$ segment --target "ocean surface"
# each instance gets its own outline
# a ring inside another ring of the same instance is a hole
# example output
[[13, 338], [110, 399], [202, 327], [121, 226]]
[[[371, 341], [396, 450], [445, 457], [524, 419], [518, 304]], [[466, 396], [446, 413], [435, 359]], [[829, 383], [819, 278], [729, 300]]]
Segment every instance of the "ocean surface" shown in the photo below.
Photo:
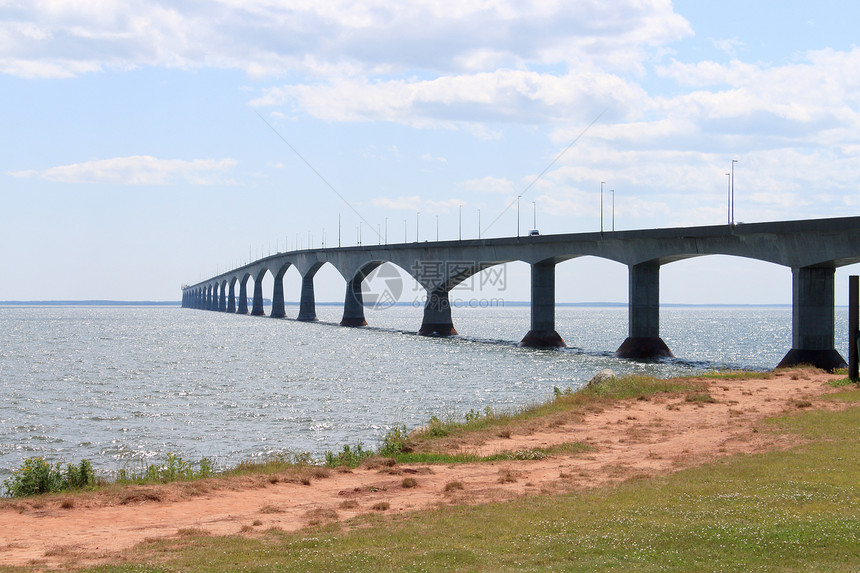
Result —
[[[791, 310], [787, 307], [664, 307], [661, 311], [661, 335], [677, 358], [647, 363], [618, 360], [611, 355], [627, 335], [627, 307], [558, 307], [556, 328], [570, 346], [562, 350], [537, 350], [516, 347], [529, 327], [529, 307], [455, 308], [452, 315], [460, 337], [432, 338], [416, 336], [423, 309], [397, 306], [365, 313], [370, 327], [356, 329], [337, 326], [342, 308], [319, 305], [317, 324], [171, 307], [143, 306], [0, 306], [0, 482], [27, 457], [40, 456], [65, 463], [87, 458], [103, 473], [160, 462], [171, 452], [192, 463], [209, 456], [220, 468], [282, 452], [309, 452], [316, 457], [349, 443], [375, 447], [389, 428], [404, 423], [409, 429], [425, 424], [430, 416], [460, 419], [470, 410], [513, 409], [551, 398], [554, 388], [577, 388], [605, 367], [619, 374], [638, 372], [665, 377], [721, 368], [769, 369], [775, 366], [791, 346]], [[837, 349], [846, 356], [847, 311], [837, 309]], [[296, 316], [297, 307], [287, 305], [288, 316]]]

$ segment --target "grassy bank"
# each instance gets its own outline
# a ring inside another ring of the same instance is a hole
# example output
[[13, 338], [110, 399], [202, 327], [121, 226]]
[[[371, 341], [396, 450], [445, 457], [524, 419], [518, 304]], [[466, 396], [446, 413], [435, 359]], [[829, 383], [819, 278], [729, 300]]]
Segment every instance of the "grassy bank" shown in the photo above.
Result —
[[[322, 460], [315, 459], [308, 453], [283, 452], [264, 460], [242, 462], [235, 467], [216, 471], [213, 460], [204, 458], [195, 464], [187, 461], [177, 454], [170, 453], [165, 461], [135, 468], [123, 468], [113, 476], [100, 472], [86, 459], [75, 464], [51, 463], [43, 458], [28, 458], [3, 484], [2, 493], [11, 498], [21, 498], [56, 493], [106, 490], [129, 485], [150, 485], [250, 475], [291, 474], [287, 479], [302, 481], [311, 474], [320, 478], [320, 467], [358, 466], [364, 460], [375, 457], [393, 458], [399, 463], [456, 463], [487, 462], [511, 459], [538, 459], [554, 453], [581, 451], [585, 446], [574, 443], [559, 449], [513, 452], [487, 457], [439, 454], [438, 448], [446, 445], [446, 438], [457, 440], [467, 435], [477, 441], [492, 433], [511, 432], [515, 428], [520, 429], [534, 419], [568, 415], [580, 409], [600, 407], [602, 403], [618, 399], [649, 396], [662, 393], [695, 392], [703, 387], [703, 383], [682, 379], [660, 379], [649, 376], [632, 375], [608, 380], [598, 386], [587, 387], [578, 391], [555, 389], [555, 399], [509, 412], [498, 412], [488, 408], [482, 412], [470, 411], [464, 415], [464, 420], [431, 418], [427, 426], [409, 434], [405, 426], [394, 427], [384, 436], [377, 448], [364, 446], [360, 443], [344, 446], [337, 452], [326, 451]], [[741, 373], [750, 376], [759, 376], [763, 374]]]
[[[621, 485], [565, 495], [531, 497], [512, 502], [474, 507], [451, 507], [399, 517], [370, 516], [358, 518], [345, 526], [334, 524], [292, 535], [274, 529], [253, 537], [214, 537], [188, 530], [178, 540], [148, 542], [126, 556], [134, 562], [151, 564], [101, 567], [93, 571], [497, 571], [526, 570], [627, 571], [858, 571], [860, 560], [860, 407], [838, 412], [814, 411], [766, 422], [760, 431], [792, 432], [808, 442], [787, 452], [737, 456], [663, 478], [627, 482]], [[832, 399], [858, 402], [860, 392], [850, 387]]]

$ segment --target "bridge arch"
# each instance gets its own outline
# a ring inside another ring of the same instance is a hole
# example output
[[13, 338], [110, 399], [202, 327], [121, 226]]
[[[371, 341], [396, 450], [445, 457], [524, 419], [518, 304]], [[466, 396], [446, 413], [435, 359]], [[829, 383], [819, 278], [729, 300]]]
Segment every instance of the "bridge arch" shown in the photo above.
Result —
[[[320, 249], [274, 255], [188, 287], [197, 290], [200, 307], [210, 308], [215, 294], [224, 292], [223, 276], [236, 276], [240, 287], [240, 312], [247, 312], [247, 300], [243, 300], [242, 292], [252, 276], [258, 284], [263, 276], [257, 270], [270, 268], [278, 260], [291, 259], [304, 277], [309, 267], [321, 261], [330, 262], [344, 276], [353, 291], [368, 261], [391, 261], [418, 278], [411, 268], [414, 261], [473, 261], [465, 270], [444, 274], [438, 282], [419, 280], [432, 294], [445, 295], [456, 285], [479, 270], [513, 260], [523, 260], [531, 265], [533, 289], [542, 288], [549, 293], [545, 280], [554, 281], [555, 265], [564, 260], [590, 255], [624, 263], [628, 268], [630, 340], [638, 329], [659, 338], [655, 320], [650, 327], [648, 313], [636, 315], [637, 307], [659, 312], [659, 275], [661, 266], [689, 258], [710, 255], [727, 255], [772, 262], [792, 269], [793, 334], [792, 351], [800, 350], [815, 363], [827, 367], [826, 359], [842, 360], [833, 347], [833, 327], [834, 276], [836, 268], [860, 262], [860, 216], [830, 219], [611, 232], [500, 238], [492, 239]], [[442, 300], [440, 295], [429, 299]]]

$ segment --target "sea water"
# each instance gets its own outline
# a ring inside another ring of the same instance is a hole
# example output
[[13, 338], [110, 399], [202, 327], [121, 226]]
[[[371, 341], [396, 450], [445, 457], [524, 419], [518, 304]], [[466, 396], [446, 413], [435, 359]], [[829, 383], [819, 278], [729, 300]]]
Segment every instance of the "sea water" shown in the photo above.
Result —
[[[461, 419], [469, 410], [511, 410], [551, 398], [554, 388], [577, 388], [602, 369], [667, 377], [720, 368], [768, 369], [774, 367], [791, 346], [791, 309], [787, 307], [726, 307], [662, 308], [660, 333], [677, 358], [650, 362], [619, 361], [612, 354], [626, 336], [626, 307], [558, 307], [557, 329], [569, 346], [561, 350], [520, 349], [516, 344], [529, 329], [529, 307], [454, 308], [453, 319], [460, 336], [448, 338], [417, 337], [422, 308], [397, 307], [367, 312], [369, 328], [338, 327], [341, 307], [318, 305], [319, 322], [313, 323], [170, 307], [84, 306], [0, 306], [0, 481], [28, 457], [43, 456], [50, 460], [75, 463], [85, 457], [104, 472], [158, 462], [173, 452], [192, 462], [208, 456], [222, 467], [283, 452], [308, 452], [317, 457], [350, 443], [374, 447], [391, 427], [402, 424], [410, 428], [425, 424], [430, 417]], [[837, 348], [843, 353], [847, 334], [846, 313], [837, 312]], [[297, 309], [288, 305], [287, 314], [294, 317]]]

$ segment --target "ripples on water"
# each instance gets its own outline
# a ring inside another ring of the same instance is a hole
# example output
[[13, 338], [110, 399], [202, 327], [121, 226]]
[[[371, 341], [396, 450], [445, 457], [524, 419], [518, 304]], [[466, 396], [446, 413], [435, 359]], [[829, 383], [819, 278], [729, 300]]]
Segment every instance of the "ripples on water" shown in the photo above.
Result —
[[[410, 428], [424, 424], [431, 415], [460, 418], [471, 409], [511, 409], [550, 398], [554, 387], [577, 387], [602, 368], [667, 376], [720, 367], [772, 368], [790, 347], [790, 308], [665, 308], [660, 312], [663, 338], [679, 359], [652, 364], [617, 360], [611, 354], [626, 336], [627, 308], [558, 308], [557, 328], [570, 347], [560, 351], [517, 348], [516, 344], [529, 328], [529, 308], [454, 309], [454, 322], [461, 336], [448, 339], [415, 336], [423, 310], [405, 306], [367, 313], [371, 328], [352, 329], [336, 326], [342, 310], [335, 306], [318, 306], [321, 323], [304, 323], [167, 307], [80, 307], [0, 307], [0, 480], [27, 457], [40, 456], [69, 463], [87, 457], [99, 468], [112, 470], [163, 459], [171, 451], [188, 460], [209, 456], [223, 466], [281, 451], [308, 451], [316, 455], [358, 441], [373, 447], [392, 425], [403, 424]], [[837, 341], [844, 339], [848, 328], [838, 315]], [[288, 306], [288, 315], [295, 316], [297, 308]]]

